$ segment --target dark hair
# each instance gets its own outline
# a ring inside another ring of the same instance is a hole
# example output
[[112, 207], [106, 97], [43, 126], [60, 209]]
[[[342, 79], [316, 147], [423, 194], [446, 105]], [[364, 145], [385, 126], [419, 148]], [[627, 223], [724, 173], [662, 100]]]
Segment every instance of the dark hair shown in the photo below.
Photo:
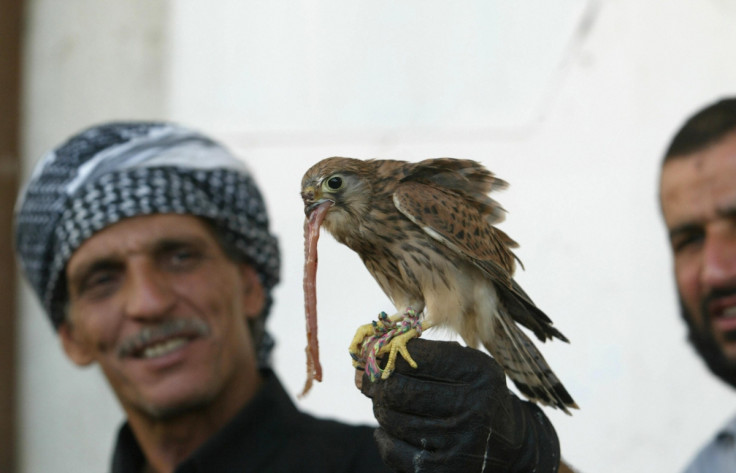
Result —
[[719, 141], [727, 135], [736, 131], [736, 98], [724, 98], [698, 111], [688, 119], [673, 138], [665, 154], [664, 163], [675, 157], [687, 155], [701, 150]]

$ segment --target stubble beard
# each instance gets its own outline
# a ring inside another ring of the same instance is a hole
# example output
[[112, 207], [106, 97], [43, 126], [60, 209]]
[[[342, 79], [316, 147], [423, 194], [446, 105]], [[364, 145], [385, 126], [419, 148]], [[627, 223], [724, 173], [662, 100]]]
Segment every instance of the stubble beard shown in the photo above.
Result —
[[[711, 329], [711, 324], [706, 321], [705, 326], [701, 328], [695, 324], [693, 314], [688, 310], [681, 297], [679, 299], [681, 315], [686, 323], [688, 330], [688, 339], [691, 344], [704, 361], [712, 373], [731, 386], [736, 388], [736, 361], [733, 361], [726, 357], [714, 336]], [[736, 341], [736, 330], [732, 330], [724, 334], [724, 339], [730, 342]], [[700, 309], [702, 314], [708, 313], [707, 308], [711, 298], [707, 296], [701, 304]], [[707, 319], [706, 315], [702, 318]]]
[[207, 410], [214, 402], [214, 395], [202, 395], [174, 405], [158, 406], [147, 404], [138, 405], [136, 409], [150, 419], [161, 422], [168, 421]]

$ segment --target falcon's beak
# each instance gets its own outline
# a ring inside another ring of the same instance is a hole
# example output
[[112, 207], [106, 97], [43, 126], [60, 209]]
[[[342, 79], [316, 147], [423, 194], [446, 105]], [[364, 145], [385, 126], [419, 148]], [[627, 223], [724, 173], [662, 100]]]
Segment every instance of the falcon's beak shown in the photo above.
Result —
[[305, 206], [305, 214], [308, 219], [310, 215], [317, 208], [322, 205], [326, 205], [331, 206], [335, 204], [334, 200], [324, 198]]
[[317, 196], [314, 187], [310, 186], [305, 188], [301, 193], [301, 196], [304, 202], [304, 210], [305, 214], [308, 218], [313, 211], [322, 204], [329, 203], [330, 206], [334, 205], [335, 201], [331, 199], [326, 198], [319, 196]]

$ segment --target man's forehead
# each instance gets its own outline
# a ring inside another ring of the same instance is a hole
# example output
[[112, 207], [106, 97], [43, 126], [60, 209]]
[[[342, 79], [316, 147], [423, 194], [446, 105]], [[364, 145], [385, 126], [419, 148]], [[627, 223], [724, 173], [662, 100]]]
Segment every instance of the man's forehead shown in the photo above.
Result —
[[72, 268], [78, 264], [89, 259], [94, 259], [150, 250], [162, 241], [185, 240], [206, 240], [212, 237], [211, 229], [201, 218], [190, 215], [166, 214], [155, 214], [128, 218], [107, 227], [90, 237], [74, 252], [69, 261], [68, 268]]
[[736, 134], [732, 134], [721, 141], [704, 149], [688, 155], [673, 158], [666, 162], [662, 169], [660, 184], [660, 197], [665, 218], [670, 214], [692, 206], [698, 206], [711, 209], [714, 213], [719, 206], [730, 205], [736, 195]]

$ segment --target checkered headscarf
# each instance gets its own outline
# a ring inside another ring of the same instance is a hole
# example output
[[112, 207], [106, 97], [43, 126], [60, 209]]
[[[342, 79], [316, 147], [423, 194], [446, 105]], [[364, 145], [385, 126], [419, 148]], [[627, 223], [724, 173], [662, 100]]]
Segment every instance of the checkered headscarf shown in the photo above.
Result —
[[[16, 207], [15, 222], [16, 249], [23, 271], [47, 311], [56, 329], [64, 320], [68, 298], [64, 269], [74, 251], [87, 239], [100, 230], [127, 217], [160, 213], [191, 214], [209, 219], [229, 243], [251, 263], [259, 274], [268, 295], [265, 315], [271, 302], [271, 290], [279, 279], [279, 252], [276, 238], [269, 231], [266, 209], [258, 188], [243, 163], [214, 141], [194, 131], [170, 123], [122, 122], [95, 126], [76, 135], [46, 155], [37, 165], [27, 185], [20, 193]], [[270, 337], [266, 336], [259, 356], [264, 362], [272, 345]]]

